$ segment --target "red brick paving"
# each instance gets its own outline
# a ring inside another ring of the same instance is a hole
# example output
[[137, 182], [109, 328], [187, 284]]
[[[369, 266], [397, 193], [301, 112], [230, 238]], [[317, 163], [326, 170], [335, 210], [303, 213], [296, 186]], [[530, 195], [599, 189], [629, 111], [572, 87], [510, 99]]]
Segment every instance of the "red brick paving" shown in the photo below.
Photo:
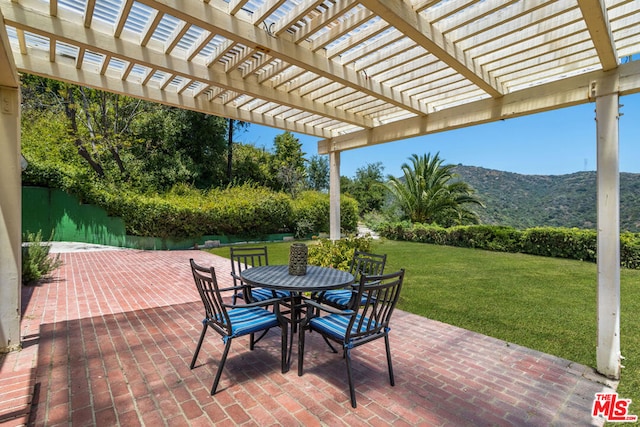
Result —
[[341, 356], [331, 353], [318, 335], [309, 335], [305, 357], [305, 375], [298, 378], [295, 357], [291, 371], [280, 373], [278, 332], [272, 331], [250, 352], [247, 339], [240, 338], [233, 343], [216, 396], [208, 395], [222, 348], [221, 339], [212, 332], [205, 341], [195, 369], [188, 369], [200, 332], [202, 311], [187, 261], [192, 256], [198, 263], [214, 265], [221, 283], [230, 279], [228, 260], [200, 251], [118, 251], [61, 253], [63, 264], [50, 283], [23, 289], [23, 350], [5, 355], [0, 359], [0, 426], [32, 425], [37, 426], [71, 425], [76, 426], [148, 425], [159, 426], [255, 425], [454, 426], [494, 425], [498, 426], [601, 425], [603, 420], [592, 419], [590, 412], [595, 392], [610, 390], [590, 368], [572, 362], [401, 311], [396, 312], [392, 321], [391, 342], [396, 384], [393, 388], [388, 383], [383, 340], [352, 351], [358, 406], [357, 410], [350, 407], [345, 367]]

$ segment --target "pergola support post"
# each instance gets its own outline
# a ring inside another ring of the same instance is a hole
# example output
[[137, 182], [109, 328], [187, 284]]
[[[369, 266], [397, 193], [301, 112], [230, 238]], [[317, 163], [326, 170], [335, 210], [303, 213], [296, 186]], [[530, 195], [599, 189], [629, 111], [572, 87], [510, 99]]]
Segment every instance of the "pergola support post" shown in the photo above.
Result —
[[0, 86], [0, 154], [0, 221], [0, 354], [20, 349], [21, 345], [20, 334], [21, 304], [21, 190], [20, 144], [20, 88]]
[[611, 92], [596, 97], [597, 149], [597, 231], [598, 308], [597, 367], [598, 372], [610, 378], [619, 379], [621, 366], [620, 341], [620, 254], [619, 183], [619, 96], [613, 87]]
[[330, 178], [330, 240], [335, 241], [341, 239], [340, 207], [340, 151], [331, 151], [329, 154]]

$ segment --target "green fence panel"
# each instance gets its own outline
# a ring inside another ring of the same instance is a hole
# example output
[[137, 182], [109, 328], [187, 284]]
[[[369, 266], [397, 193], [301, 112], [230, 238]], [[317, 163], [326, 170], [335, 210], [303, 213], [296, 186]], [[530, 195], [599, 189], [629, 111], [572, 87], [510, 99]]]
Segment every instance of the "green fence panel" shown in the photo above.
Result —
[[48, 239], [53, 232], [53, 240], [91, 243], [114, 246], [123, 246], [126, 239], [125, 226], [123, 219], [108, 216], [105, 210], [97, 206], [80, 203], [77, 199], [61, 190], [35, 187], [22, 187], [22, 222], [22, 232], [35, 232], [42, 230], [43, 239]]

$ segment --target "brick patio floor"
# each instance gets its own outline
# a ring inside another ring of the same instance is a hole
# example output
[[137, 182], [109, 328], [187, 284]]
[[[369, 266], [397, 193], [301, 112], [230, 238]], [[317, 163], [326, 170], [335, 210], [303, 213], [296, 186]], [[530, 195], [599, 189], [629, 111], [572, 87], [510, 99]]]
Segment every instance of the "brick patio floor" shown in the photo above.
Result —
[[611, 391], [614, 386], [583, 365], [398, 310], [392, 320], [391, 344], [396, 382], [395, 387], [389, 386], [383, 340], [355, 349], [352, 353], [358, 404], [357, 410], [350, 407], [345, 366], [341, 355], [331, 353], [317, 333], [308, 336], [304, 376], [298, 378], [295, 357], [290, 372], [281, 374], [279, 360], [279, 333], [273, 330], [250, 352], [247, 337], [234, 340], [216, 396], [208, 395], [223, 345], [216, 333], [209, 333], [193, 371], [188, 368], [201, 328], [202, 310], [187, 261], [192, 256], [199, 264], [214, 265], [220, 282], [230, 281], [228, 260], [200, 251], [153, 251], [119, 250], [61, 253], [62, 265], [51, 282], [35, 287], [23, 287], [23, 350], [5, 355], [0, 359], [0, 425], [72, 426], [188, 426], [232, 425], [377, 426], [387, 425], [428, 426], [559, 426], [602, 425], [602, 420], [590, 417], [595, 392]]

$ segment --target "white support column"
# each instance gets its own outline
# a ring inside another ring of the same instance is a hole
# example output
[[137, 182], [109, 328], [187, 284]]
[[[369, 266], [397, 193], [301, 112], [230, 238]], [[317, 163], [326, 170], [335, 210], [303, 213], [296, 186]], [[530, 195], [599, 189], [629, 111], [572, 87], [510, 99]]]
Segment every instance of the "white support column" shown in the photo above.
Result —
[[597, 371], [610, 378], [619, 379], [621, 366], [620, 345], [620, 244], [619, 193], [619, 155], [618, 126], [619, 95], [615, 92], [596, 97], [597, 145], [597, 224], [598, 230], [597, 243], [598, 301]]
[[332, 241], [339, 240], [341, 236], [340, 207], [340, 151], [333, 151], [329, 153], [330, 175], [330, 238]]
[[21, 345], [20, 334], [21, 302], [21, 180], [20, 153], [20, 88], [0, 87], [0, 354], [19, 349]]

